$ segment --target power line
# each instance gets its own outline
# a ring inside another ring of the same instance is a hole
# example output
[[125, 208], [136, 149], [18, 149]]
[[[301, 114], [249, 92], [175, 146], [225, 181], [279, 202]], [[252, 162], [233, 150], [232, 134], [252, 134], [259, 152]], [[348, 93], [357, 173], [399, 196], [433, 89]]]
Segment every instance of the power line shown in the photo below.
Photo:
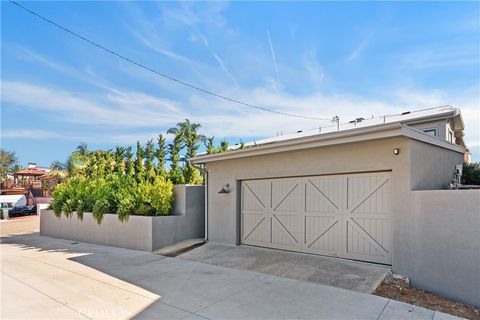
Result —
[[27, 8], [16, 1], [10, 0], [10, 2], [31, 14], [52, 25], [84, 41], [96, 47], [121, 59], [153, 73], [157, 75], [190, 88], [204, 93], [227, 101], [264, 111], [286, 116], [314, 120], [330, 120], [330, 119], [299, 115], [295, 114], [278, 111], [248, 103], [232, 98], [220, 94], [197, 86], [178, 79], [153, 69], [141, 63], [135, 61], [113, 50], [107, 48], [102, 45], [87, 38], [45, 17], [34, 11]]

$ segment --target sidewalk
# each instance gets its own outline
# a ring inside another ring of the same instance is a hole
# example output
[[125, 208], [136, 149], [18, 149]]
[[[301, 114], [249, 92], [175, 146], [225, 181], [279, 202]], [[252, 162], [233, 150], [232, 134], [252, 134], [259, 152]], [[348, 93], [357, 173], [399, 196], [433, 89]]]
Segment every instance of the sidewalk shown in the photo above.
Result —
[[1, 238], [1, 319], [29, 318], [42, 319], [60, 318], [70, 319], [278, 319], [459, 319], [452, 316], [372, 295], [333, 287], [249, 271], [229, 268], [174, 258], [170, 258], [137, 251], [79, 243], [40, 236], [36, 233]]

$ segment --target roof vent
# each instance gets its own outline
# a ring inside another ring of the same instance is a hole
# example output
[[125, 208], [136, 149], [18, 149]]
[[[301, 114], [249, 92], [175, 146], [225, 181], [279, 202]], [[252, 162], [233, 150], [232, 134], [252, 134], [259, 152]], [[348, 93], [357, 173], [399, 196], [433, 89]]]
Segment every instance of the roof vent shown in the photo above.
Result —
[[297, 133], [301, 133], [302, 131], [303, 130], [299, 130], [298, 132], [297, 130]]
[[400, 115], [406, 115], [412, 113], [409, 111], [405, 112], [404, 112]]
[[356, 118], [356, 119], [349, 122], [349, 123], [353, 123], [354, 124], [362, 122], [364, 119], [365, 121], [365, 119], [361, 117], [362, 118]]

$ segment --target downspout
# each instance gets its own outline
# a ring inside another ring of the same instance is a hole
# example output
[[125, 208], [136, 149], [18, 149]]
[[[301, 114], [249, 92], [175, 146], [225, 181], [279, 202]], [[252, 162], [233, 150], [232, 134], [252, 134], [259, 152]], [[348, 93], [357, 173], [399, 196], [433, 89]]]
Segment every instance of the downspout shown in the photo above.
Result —
[[205, 233], [204, 240], [208, 242], [208, 174], [210, 170], [206, 169], [205, 170], [205, 165], [201, 166], [196, 165], [191, 163], [192, 166], [205, 173], [205, 179], [204, 183], [205, 191], [205, 201], [204, 199], [205, 205]]

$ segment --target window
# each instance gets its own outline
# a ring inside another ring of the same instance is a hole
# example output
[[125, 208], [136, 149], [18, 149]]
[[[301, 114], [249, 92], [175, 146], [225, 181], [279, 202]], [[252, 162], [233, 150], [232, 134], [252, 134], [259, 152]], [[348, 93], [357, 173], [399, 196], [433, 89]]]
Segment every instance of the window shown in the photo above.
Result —
[[437, 130], [435, 129], [425, 129], [427, 130], [423, 130], [423, 132], [431, 136], [435, 136], [433, 137], [437, 136]]
[[448, 141], [454, 143], [454, 141], [453, 132], [449, 130], [448, 137]]

